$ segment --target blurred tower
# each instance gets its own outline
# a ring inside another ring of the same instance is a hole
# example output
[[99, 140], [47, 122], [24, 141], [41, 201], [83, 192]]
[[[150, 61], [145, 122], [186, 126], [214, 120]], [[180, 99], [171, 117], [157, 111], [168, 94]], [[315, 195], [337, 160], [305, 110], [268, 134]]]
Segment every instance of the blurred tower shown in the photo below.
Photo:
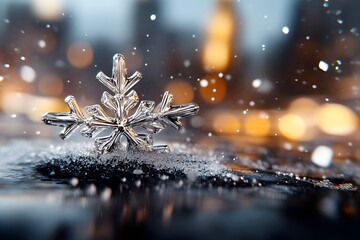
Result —
[[[202, 65], [205, 74], [204, 78], [207, 82], [207, 84], [200, 86], [200, 94], [203, 100], [208, 103], [219, 103], [225, 100], [225, 95], [238, 96], [237, 89], [240, 84], [242, 72], [241, 67], [241, 61], [242, 55], [239, 51], [240, 42], [238, 38], [240, 29], [239, 22], [235, 10], [234, 1], [228, 0], [219, 0], [213, 14], [210, 18], [209, 25], [207, 26], [202, 54]], [[234, 104], [234, 99], [232, 98], [227, 103]]]

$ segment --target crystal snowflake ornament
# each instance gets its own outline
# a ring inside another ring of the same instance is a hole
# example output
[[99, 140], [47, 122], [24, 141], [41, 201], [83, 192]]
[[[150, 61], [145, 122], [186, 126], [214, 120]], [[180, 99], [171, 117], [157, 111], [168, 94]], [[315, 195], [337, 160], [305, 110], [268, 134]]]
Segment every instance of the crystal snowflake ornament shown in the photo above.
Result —
[[[85, 111], [82, 111], [73, 96], [67, 96], [65, 100], [71, 112], [59, 113], [50, 112], [43, 115], [42, 120], [45, 124], [64, 127], [59, 136], [65, 140], [80, 127], [82, 127], [80, 133], [86, 137], [93, 138], [106, 129], [111, 129], [111, 135], [96, 138], [95, 145], [99, 153], [106, 153], [118, 148], [122, 135], [127, 139], [127, 148], [135, 148], [148, 151], [157, 150], [168, 150], [168, 146], [164, 145], [154, 146], [152, 135], [158, 133], [169, 125], [179, 130], [182, 126], [181, 119], [184, 117], [194, 115], [198, 112], [199, 108], [198, 104], [192, 103], [181, 105], [171, 105], [173, 97], [168, 91], [164, 93], [161, 102], [155, 107], [155, 101], [144, 100], [139, 103], [139, 98], [135, 90], [131, 90], [133, 86], [139, 82], [142, 78], [141, 73], [136, 72], [130, 77], [127, 76], [127, 72], [124, 55], [119, 54], [115, 54], [113, 58], [113, 66], [111, 78], [100, 71], [95, 77], [104, 85], [113, 92], [113, 95], [106, 91], [102, 95], [101, 101], [104, 106], [114, 112], [114, 117], [109, 116], [100, 105], [85, 106]], [[139, 133], [133, 128], [142, 126], [146, 131], [146, 133]], [[130, 116], [129, 111], [138, 105], [137, 109]]]

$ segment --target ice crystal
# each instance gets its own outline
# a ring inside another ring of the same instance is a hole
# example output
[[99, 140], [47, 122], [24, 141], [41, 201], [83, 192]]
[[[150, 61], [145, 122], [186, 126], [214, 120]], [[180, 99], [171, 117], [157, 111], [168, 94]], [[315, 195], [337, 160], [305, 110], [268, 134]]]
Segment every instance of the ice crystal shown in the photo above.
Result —
[[[102, 95], [101, 101], [104, 106], [115, 113], [114, 118], [109, 116], [100, 105], [85, 106], [85, 115], [73, 96], [67, 96], [65, 100], [71, 112], [59, 113], [46, 113], [42, 118], [44, 123], [65, 128], [59, 134], [62, 139], [66, 139], [81, 126], [82, 128], [80, 132], [85, 137], [93, 138], [106, 129], [111, 129], [111, 135], [96, 138], [95, 145], [99, 153], [105, 153], [117, 148], [120, 137], [124, 136], [127, 140], [127, 148], [135, 148], [148, 151], [155, 150], [168, 150], [168, 145], [153, 146], [152, 134], [158, 133], [168, 125], [178, 129], [182, 128], [181, 118], [197, 114], [199, 108], [197, 104], [193, 103], [181, 105], [171, 105], [173, 97], [168, 91], [164, 93], [161, 102], [156, 107], [154, 101], [144, 100], [139, 103], [139, 98], [137, 93], [131, 88], [142, 79], [141, 73], [136, 72], [128, 78], [124, 55], [119, 54], [115, 54], [113, 58], [113, 66], [111, 78], [100, 71], [95, 77], [115, 94], [113, 95], [106, 91]], [[147, 133], [139, 133], [135, 131], [134, 127], [143, 127]], [[134, 113], [130, 116], [129, 111], [138, 106]]]

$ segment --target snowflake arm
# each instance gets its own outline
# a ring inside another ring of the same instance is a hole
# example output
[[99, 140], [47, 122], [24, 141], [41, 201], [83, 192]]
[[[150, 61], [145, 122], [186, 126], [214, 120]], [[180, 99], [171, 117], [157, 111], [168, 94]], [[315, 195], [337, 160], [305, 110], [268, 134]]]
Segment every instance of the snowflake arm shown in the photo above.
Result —
[[[153, 146], [153, 140], [152, 135], [159, 132], [169, 125], [177, 129], [182, 128], [181, 118], [188, 116], [195, 115], [199, 108], [197, 104], [193, 103], [181, 105], [171, 105], [173, 97], [169, 92], [165, 92], [160, 103], [155, 108], [155, 102], [146, 100], [139, 102], [139, 97], [135, 90], [130, 89], [142, 79], [141, 73], [136, 72], [128, 78], [124, 55], [119, 54], [115, 54], [113, 58], [113, 63], [112, 76], [109, 77], [101, 71], [95, 77], [110, 90], [114, 95], [106, 91], [102, 94], [101, 103], [115, 114], [114, 118], [109, 116], [100, 105], [85, 106], [85, 111], [88, 115], [84, 115], [73, 96], [68, 96], [65, 100], [70, 110], [70, 113], [46, 113], [41, 119], [47, 124], [57, 126], [64, 127], [59, 135], [63, 139], [67, 138], [80, 127], [82, 127], [80, 132], [84, 137], [94, 138], [104, 130], [109, 128], [112, 131], [110, 135], [96, 138], [95, 145], [99, 153], [106, 153], [116, 148], [122, 135], [127, 139], [127, 143], [128, 148], [137, 148], [143, 150], [156, 150], [160, 149], [165, 150], [169, 148], [165, 145]], [[137, 133], [133, 128], [139, 126], [143, 127], [148, 133]], [[129, 117], [129, 111], [138, 105], [136, 111]]]

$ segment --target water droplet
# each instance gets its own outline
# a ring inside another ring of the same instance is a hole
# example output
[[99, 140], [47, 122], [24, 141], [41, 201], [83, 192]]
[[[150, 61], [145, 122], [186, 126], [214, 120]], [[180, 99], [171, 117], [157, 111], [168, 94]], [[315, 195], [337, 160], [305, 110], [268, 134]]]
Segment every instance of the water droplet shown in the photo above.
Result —
[[20, 59], [21, 60], [23, 61], [27, 59], [23, 56], [21, 56]]
[[4, 19], [4, 22], [8, 24], [10, 23], [10, 20], [8, 19]]
[[208, 137], [212, 137], [212, 133], [210, 131], [208, 134]]

